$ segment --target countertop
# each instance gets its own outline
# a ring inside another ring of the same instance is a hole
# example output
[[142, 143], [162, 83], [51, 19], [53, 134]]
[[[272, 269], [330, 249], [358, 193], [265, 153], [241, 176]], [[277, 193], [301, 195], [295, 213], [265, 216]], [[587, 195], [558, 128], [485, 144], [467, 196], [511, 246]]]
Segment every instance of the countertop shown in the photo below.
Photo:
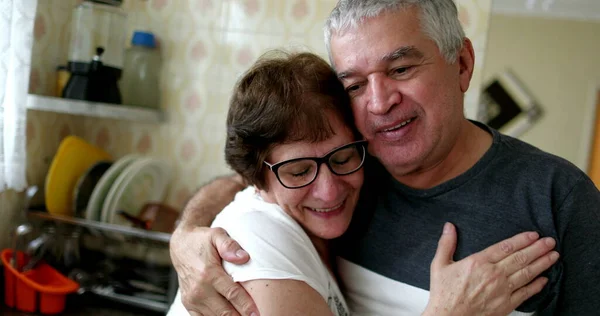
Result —
[[[87, 293], [80, 295], [72, 294], [67, 297], [66, 308], [64, 312], [58, 315], [63, 315], [70, 316], [74, 315], [97, 316], [127, 316], [142, 315], [157, 316], [164, 315], [164, 313], [150, 311], [150, 310], [133, 307], [98, 296], [91, 293]], [[0, 266], [0, 298], [0, 315], [5, 316], [25, 316], [42, 315], [38, 313], [27, 313], [16, 310], [5, 305], [4, 298], [4, 267]]]
[[[71, 315], [102, 316], [123, 316], [146, 315], [155, 316], [164, 315], [164, 313], [158, 313], [143, 309], [135, 308], [105, 299], [97, 296], [84, 294], [85, 295], [75, 295], [68, 298], [65, 311], [58, 315], [73, 316]], [[2, 295], [2, 301], [0, 304], [0, 315], [5, 316], [19, 316], [42, 315], [35, 313], [27, 313], [12, 309], [4, 305], [4, 300]]]

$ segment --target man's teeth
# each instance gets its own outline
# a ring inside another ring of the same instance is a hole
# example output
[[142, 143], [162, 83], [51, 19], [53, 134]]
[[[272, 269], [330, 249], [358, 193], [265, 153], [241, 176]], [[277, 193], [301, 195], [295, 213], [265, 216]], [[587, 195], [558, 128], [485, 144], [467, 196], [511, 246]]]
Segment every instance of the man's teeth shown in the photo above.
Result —
[[386, 132], [398, 129], [406, 125], [412, 121], [413, 120], [412, 118], [403, 122], [398, 125], [388, 129], [385, 129], [384, 132]]
[[336, 210], [342, 206], [343, 202], [339, 204], [338, 205], [331, 208], [310, 208], [311, 210], [322, 213], [325, 213]]

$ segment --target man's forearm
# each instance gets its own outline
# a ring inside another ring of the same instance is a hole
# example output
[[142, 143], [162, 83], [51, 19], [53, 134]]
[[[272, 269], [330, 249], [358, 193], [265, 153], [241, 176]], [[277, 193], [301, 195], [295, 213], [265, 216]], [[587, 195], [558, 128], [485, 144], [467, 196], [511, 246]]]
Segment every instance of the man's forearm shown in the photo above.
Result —
[[210, 226], [217, 214], [234, 199], [236, 193], [244, 189], [246, 185], [243, 180], [239, 175], [231, 175], [217, 178], [205, 185], [192, 197], [183, 210], [180, 219], [179, 226], [189, 227], [202, 226]]

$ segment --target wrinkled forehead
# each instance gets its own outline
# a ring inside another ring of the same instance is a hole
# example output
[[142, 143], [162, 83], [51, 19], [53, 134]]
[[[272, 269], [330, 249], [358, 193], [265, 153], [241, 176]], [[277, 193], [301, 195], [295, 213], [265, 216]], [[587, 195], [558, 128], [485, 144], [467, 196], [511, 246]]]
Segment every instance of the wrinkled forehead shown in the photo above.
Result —
[[[388, 42], [395, 41], [397, 42], [403, 38], [409, 40], [413, 37], [421, 35], [429, 36], [423, 32], [420, 19], [420, 9], [413, 5], [409, 5], [400, 8], [384, 10], [375, 15], [362, 17], [337, 26], [331, 30], [329, 41], [330, 55], [330, 60], [334, 67], [333, 59], [352, 52], [336, 51], [333, 48], [335, 42], [340, 42], [340, 39], [351, 39], [355, 47], [356, 46], [368, 45], [369, 42]], [[403, 43], [394, 43], [395, 46]], [[366, 46], [365, 49], [370, 48]]]
[[422, 31], [418, 19], [412, 12], [403, 11], [399, 15], [395, 12], [388, 14], [384, 14], [364, 20], [360, 24], [332, 33], [329, 45], [330, 61], [339, 77], [340, 71], [347, 71], [347, 69], [341, 69], [357, 63], [375, 64], [381, 61], [398, 60], [396, 59], [422, 56], [425, 43], [431, 39]]

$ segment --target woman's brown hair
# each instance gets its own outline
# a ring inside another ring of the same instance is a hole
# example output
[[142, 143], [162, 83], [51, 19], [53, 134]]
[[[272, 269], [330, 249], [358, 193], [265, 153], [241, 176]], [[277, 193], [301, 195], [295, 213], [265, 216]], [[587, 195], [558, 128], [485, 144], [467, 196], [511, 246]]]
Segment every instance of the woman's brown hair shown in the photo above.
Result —
[[333, 70], [325, 60], [314, 54], [305, 52], [299, 53], [288, 53], [277, 50], [263, 55], [237, 82], [231, 99], [227, 120], [227, 138], [225, 148], [226, 161], [233, 170], [243, 176], [245, 180], [261, 189], [265, 189], [264, 161], [274, 146], [297, 141], [318, 142], [329, 138], [336, 133], [329, 124], [328, 115], [337, 115], [358, 138], [359, 134], [355, 128], [348, 96]]

